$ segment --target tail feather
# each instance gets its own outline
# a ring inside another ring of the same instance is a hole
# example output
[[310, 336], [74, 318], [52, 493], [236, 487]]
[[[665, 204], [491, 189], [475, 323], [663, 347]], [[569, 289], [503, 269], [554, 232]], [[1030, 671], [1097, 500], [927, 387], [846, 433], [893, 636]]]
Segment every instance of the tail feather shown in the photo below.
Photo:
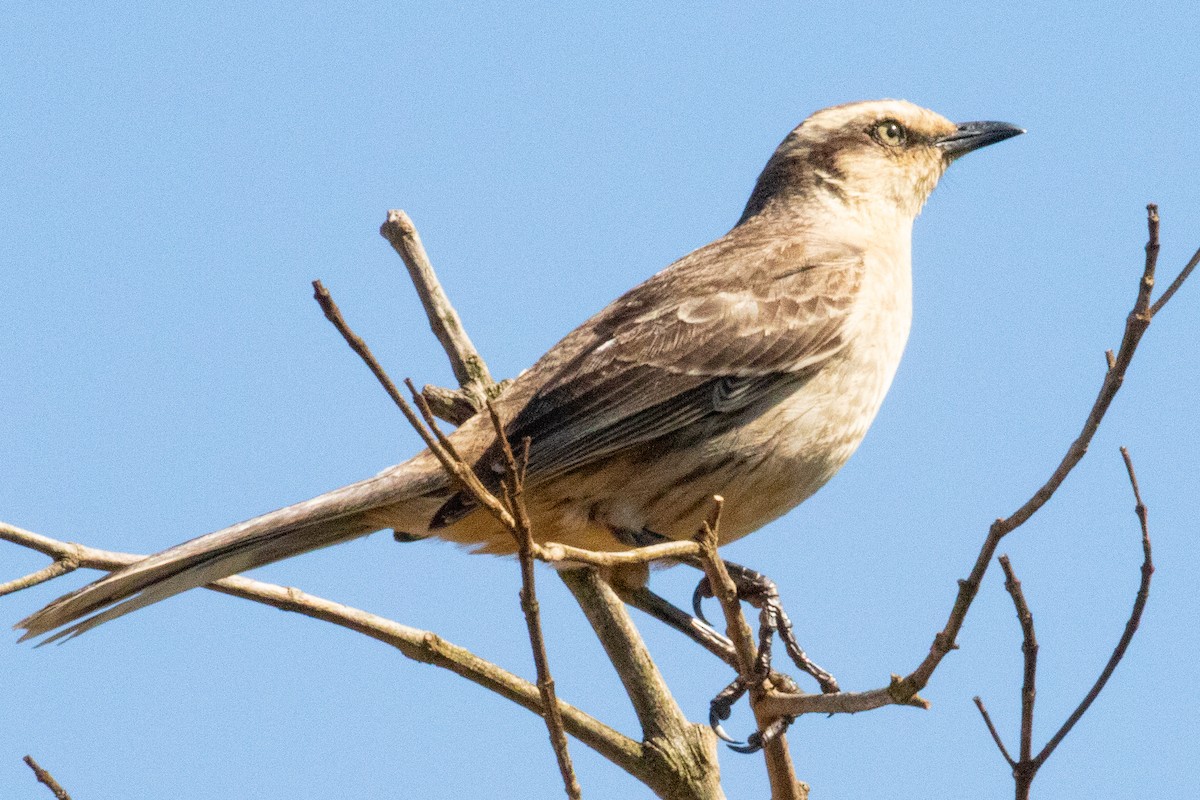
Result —
[[72, 638], [101, 624], [184, 591], [256, 567], [362, 536], [392, 524], [380, 510], [400, 503], [422, 491], [424, 482], [400, 467], [361, 482], [191, 540], [137, 562], [62, 597], [14, 626], [25, 631], [21, 642], [69, 625], [38, 644]]

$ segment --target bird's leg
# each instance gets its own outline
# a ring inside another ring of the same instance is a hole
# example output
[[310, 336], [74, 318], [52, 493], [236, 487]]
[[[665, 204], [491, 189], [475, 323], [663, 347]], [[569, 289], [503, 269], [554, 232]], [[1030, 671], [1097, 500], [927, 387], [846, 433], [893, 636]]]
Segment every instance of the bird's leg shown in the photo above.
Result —
[[[763, 574], [733, 562], [725, 561], [725, 565], [737, 589], [739, 599], [749, 603], [760, 611], [758, 662], [755, 667], [755, 674], [765, 677], [770, 671], [771, 648], [774, 634], [778, 633], [789, 655], [798, 668], [815, 679], [824, 693], [834, 693], [840, 691], [837, 682], [833, 676], [810, 659], [796, 640], [792, 624], [781, 603], [776, 583]], [[693, 595], [693, 606], [699, 619], [704, 620], [701, 605], [701, 600], [715, 596], [705, 577], [700, 581]]]
[[626, 603], [646, 613], [687, 636], [726, 663], [736, 668], [737, 660], [734, 648], [730, 640], [716, 630], [705, 621], [696, 618], [671, 603], [645, 586], [630, 587], [613, 584], [614, 588]]
[[[734, 668], [737, 669], [737, 657], [731, 642], [707, 623], [687, 613], [645, 586], [629, 586], [614, 583], [613, 587], [625, 602], [686, 635]], [[759, 749], [772, 738], [785, 730], [794, 719], [790, 717], [777, 720], [762, 732], [753, 732], [744, 743], [733, 738], [723, 729], [721, 722], [729, 718], [731, 709], [753, 683], [740, 675], [710, 702], [710, 723], [715, 733], [736, 751], [750, 753]], [[768, 673], [773, 685], [785, 691], [798, 691], [790, 677], [777, 673]]]
[[[741, 674], [710, 702], [710, 724], [716, 734], [730, 744], [731, 749], [744, 753], [753, 753], [788, 729], [795, 717], [779, 717], [762, 730], [752, 733], [744, 743], [736, 742], [721, 728], [721, 722], [729, 717], [733, 706], [747, 690], [760, 685], [769, 678], [776, 687], [784, 691], [794, 692], [799, 690], [789, 676], [770, 670], [774, 635], [778, 633], [794, 663], [818, 682], [823, 693], [839, 692], [836, 679], [809, 658], [797, 641], [792, 624], [781, 603], [776, 584], [765, 575], [733, 562], [724, 561], [726, 568], [737, 589], [738, 598], [749, 603], [760, 611], [759, 639], [756, 660], [749, 674]], [[693, 607], [697, 617], [704, 621], [701, 605], [703, 599], [715, 596], [706, 577], [700, 581], [693, 595]]]

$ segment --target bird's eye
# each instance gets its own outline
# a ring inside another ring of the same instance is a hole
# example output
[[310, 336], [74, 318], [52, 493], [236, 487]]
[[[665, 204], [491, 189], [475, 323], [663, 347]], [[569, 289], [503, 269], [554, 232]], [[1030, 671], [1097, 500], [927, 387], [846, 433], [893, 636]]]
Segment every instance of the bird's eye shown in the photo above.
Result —
[[892, 147], [898, 147], [905, 144], [907, 136], [905, 129], [897, 122], [893, 120], [886, 120], [879, 123], [874, 130], [874, 137], [883, 144]]

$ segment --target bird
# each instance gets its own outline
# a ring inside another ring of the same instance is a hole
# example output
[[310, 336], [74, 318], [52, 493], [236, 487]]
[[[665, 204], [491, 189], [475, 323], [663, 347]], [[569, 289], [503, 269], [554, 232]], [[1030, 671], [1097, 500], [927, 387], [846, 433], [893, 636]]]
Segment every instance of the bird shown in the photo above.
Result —
[[[738, 221], [727, 234], [683, 257], [620, 297], [563, 338], [508, 386], [494, 403], [509, 442], [528, 442], [524, 497], [535, 538], [603, 551], [692, 537], [714, 495], [724, 497], [720, 544], [743, 537], [799, 505], [838, 472], [863, 440], [891, 384], [907, 340], [912, 316], [911, 235], [914, 221], [947, 167], [964, 154], [1025, 132], [1014, 125], [995, 121], [958, 123], [902, 99], [840, 104], [815, 112], [787, 135], [763, 168]], [[511, 554], [517, 549], [511, 533], [472, 501], [427, 450], [372, 477], [169, 548], [69, 593], [18, 623], [24, 637], [71, 638], [120, 616], [220, 578], [389, 528], [410, 538], [437, 537], [484, 553]], [[455, 448], [487, 486], [498, 487], [503, 469], [499, 439], [487, 414], [477, 414], [449, 434]]]

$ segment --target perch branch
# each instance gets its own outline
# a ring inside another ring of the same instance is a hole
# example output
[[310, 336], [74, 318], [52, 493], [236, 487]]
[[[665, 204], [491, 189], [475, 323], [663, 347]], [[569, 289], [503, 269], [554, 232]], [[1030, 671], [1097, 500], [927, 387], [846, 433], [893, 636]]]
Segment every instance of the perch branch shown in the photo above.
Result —
[[772, 688], [769, 676], [763, 674], [752, 630], [743, 613], [736, 586], [718, 552], [718, 532], [724, 498], [714, 495], [712, 511], [697, 535], [703, 569], [714, 595], [719, 602], [726, 622], [726, 633], [734, 648], [739, 679], [750, 687], [750, 704], [755, 715], [771, 789], [772, 800], [803, 800], [808, 796], [807, 788], [797, 780], [785, 733], [788, 720], [782, 720], [779, 732], [772, 736], [766, 736], [772, 724], [781, 718], [770, 715], [762, 706], [762, 700]]
[[648, 760], [658, 765], [652, 771], [656, 780], [646, 782], [661, 798], [686, 797], [723, 798], [716, 759], [715, 737], [708, 727], [690, 723], [672, 696], [621, 599], [610, 585], [591, 567], [559, 571], [560, 577], [575, 597], [605, 650], [626, 691], [643, 732], [643, 744]]

